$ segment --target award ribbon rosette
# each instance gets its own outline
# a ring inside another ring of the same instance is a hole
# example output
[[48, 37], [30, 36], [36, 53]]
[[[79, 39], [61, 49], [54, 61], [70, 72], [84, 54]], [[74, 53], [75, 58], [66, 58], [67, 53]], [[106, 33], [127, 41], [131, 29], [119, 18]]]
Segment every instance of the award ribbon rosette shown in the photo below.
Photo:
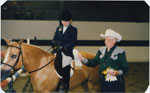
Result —
[[73, 51], [75, 63], [76, 68], [81, 68], [82, 67], [82, 63], [79, 58], [78, 55], [79, 55], [79, 51], [77, 49], [73, 49]]
[[108, 73], [109, 72], [113, 72], [115, 70], [109, 67], [107, 69], [102, 72], [105, 76], [105, 81], [112, 82], [113, 81], [117, 81], [117, 80], [116, 76], [113, 76]]

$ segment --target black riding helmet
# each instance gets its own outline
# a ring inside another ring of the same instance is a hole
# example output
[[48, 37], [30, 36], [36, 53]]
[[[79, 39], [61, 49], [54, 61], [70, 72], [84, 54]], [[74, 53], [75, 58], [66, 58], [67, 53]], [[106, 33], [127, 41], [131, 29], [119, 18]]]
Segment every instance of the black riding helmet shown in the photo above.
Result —
[[69, 21], [72, 19], [72, 13], [68, 10], [64, 10], [61, 14], [60, 18], [62, 19], [60, 20]]

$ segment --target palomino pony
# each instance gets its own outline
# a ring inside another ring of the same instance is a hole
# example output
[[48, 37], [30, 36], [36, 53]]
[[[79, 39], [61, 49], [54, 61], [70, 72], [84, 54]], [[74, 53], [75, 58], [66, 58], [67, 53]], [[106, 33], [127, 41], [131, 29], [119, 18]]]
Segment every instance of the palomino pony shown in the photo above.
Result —
[[[1, 66], [1, 79], [3, 80], [14, 72], [13, 70], [20, 68], [23, 64], [27, 72], [29, 72], [30, 77], [32, 86], [33, 86], [33, 90], [36, 92], [51, 92], [56, 90], [58, 83], [60, 79], [57, 75], [55, 71], [54, 63], [55, 57], [54, 55], [43, 50], [33, 45], [29, 45], [25, 43], [24, 44], [22, 39], [18, 42], [12, 42], [6, 39], [5, 40], [6, 44], [7, 42], [8, 47], [6, 53], [5, 58]], [[80, 68], [76, 69], [76, 68], [73, 61], [74, 71], [74, 73], [72, 77], [70, 79], [70, 85], [69, 90], [75, 89], [81, 85], [83, 86], [84, 91], [88, 91], [88, 85], [87, 81], [91, 81], [90, 82], [94, 87], [92, 88], [96, 88], [96, 91], [100, 90], [99, 89], [99, 82], [98, 67], [92, 68], [90, 68], [84, 65]], [[84, 52], [80, 52], [82, 56], [86, 57], [87, 59], [91, 59], [95, 56], [94, 55]]]

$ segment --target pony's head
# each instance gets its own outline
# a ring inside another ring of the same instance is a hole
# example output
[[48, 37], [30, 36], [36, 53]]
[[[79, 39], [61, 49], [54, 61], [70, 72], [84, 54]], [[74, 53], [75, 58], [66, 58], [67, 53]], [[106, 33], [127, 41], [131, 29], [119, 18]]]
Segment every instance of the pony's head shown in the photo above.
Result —
[[8, 47], [5, 54], [5, 57], [2, 63], [1, 64], [1, 68], [0, 66], [1, 70], [1, 80], [3, 80], [7, 78], [8, 76], [12, 75], [15, 71], [16, 70], [20, 68], [21, 68], [22, 64], [22, 54], [21, 45], [23, 41], [23, 39], [18, 42], [12, 42], [6, 39], [4, 39]]

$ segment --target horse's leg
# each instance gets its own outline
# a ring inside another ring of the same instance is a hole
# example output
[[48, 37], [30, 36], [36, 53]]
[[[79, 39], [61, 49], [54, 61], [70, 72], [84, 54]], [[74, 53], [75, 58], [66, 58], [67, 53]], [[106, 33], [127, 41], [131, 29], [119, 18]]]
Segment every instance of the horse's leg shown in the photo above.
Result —
[[37, 91], [36, 86], [35, 88], [35, 84], [32, 78], [30, 76], [31, 85], [33, 89], [33, 91]]
[[85, 80], [81, 85], [83, 89], [85, 92], [89, 92], [88, 84], [88, 80]]
[[96, 92], [100, 92], [100, 84], [98, 83], [96, 84], [92, 84], [92, 90], [95, 90]]

